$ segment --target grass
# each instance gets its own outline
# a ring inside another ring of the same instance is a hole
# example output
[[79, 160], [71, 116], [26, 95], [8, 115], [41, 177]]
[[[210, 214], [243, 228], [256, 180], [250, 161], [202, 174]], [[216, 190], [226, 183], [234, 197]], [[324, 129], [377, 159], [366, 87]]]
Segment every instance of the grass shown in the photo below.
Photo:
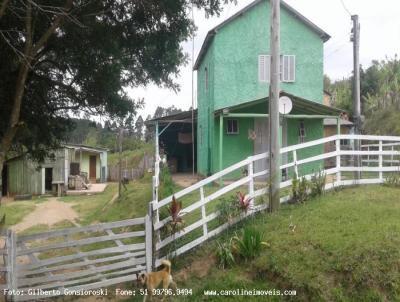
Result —
[[[293, 289], [298, 293], [295, 297], [251, 297], [251, 301], [276, 301], [280, 300], [309, 301], [400, 301], [400, 219], [400, 189], [375, 185], [355, 187], [331, 192], [320, 198], [311, 200], [302, 205], [284, 205], [277, 214], [262, 213], [243, 224], [250, 224], [265, 233], [265, 238], [269, 245], [261, 254], [253, 260], [238, 263], [230, 269], [222, 270], [215, 266], [216, 240], [211, 241], [191, 253], [179, 257], [174, 263], [174, 275], [179, 287], [193, 289], [193, 296], [175, 297], [174, 301], [246, 301], [250, 298], [244, 296], [216, 297], [203, 296], [203, 290], [242, 289], [274, 289], [278, 290]], [[222, 242], [234, 235], [234, 229], [217, 238]], [[296, 225], [294, 233], [288, 226], [292, 224]], [[140, 301], [136, 298], [130, 301]]]
[[[151, 144], [144, 144], [140, 149], [123, 151], [122, 154], [122, 167], [125, 168], [125, 166], [130, 167], [137, 167], [142, 158], [145, 153], [148, 154], [153, 154], [154, 152], [154, 146]], [[116, 153], [109, 154], [109, 155], [107, 160], [109, 165], [112, 166], [117, 165], [119, 162], [119, 154], [118, 152]]]
[[23, 201], [17, 201], [9, 203], [2, 204], [0, 208], [0, 217], [2, 217], [5, 213], [6, 217], [5, 222], [5, 226], [8, 227], [20, 223], [26, 215], [27, 215], [35, 209], [36, 205], [47, 200], [43, 197], [33, 197], [33, 200]]
[[112, 203], [110, 202], [115, 194], [118, 192], [118, 184], [114, 183], [109, 184], [105, 191], [101, 194], [85, 196], [68, 196], [60, 198], [61, 201], [74, 203], [73, 209], [79, 214], [79, 223], [83, 225], [87, 225], [99, 222], [108, 222], [144, 216], [147, 212], [147, 204], [152, 199], [151, 178], [151, 174], [147, 174], [141, 179], [133, 181], [126, 185], [126, 190], [122, 186], [122, 194], [121, 198], [116, 200]]

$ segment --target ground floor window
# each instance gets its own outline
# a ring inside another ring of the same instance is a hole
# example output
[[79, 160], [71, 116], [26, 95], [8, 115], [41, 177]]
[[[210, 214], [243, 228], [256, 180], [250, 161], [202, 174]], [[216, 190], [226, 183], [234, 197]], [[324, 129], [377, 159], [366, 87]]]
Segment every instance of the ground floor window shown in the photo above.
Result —
[[239, 133], [239, 129], [238, 120], [232, 119], [228, 119], [227, 122], [227, 134], [237, 134]]
[[306, 134], [304, 121], [302, 119], [299, 124], [299, 143], [304, 143], [305, 141]]

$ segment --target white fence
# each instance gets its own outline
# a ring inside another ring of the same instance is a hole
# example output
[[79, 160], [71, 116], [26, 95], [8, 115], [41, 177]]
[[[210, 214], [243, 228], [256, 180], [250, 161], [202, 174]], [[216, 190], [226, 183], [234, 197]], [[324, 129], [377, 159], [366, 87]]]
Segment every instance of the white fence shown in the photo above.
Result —
[[95, 289], [134, 280], [138, 271], [151, 271], [152, 239], [152, 229], [150, 217], [146, 216], [141, 218], [58, 230], [36, 234], [19, 236], [10, 230], [7, 231], [5, 247], [2, 251], [5, 256], [5, 265], [1, 268], [6, 274], [7, 284], [2, 288], [7, 288], [10, 292], [19, 293], [8, 297], [15, 301], [35, 300], [60, 295], [78, 290], [84, 290]]
[[[267, 208], [267, 202], [254, 202], [258, 198], [267, 194], [267, 184], [258, 181], [268, 174], [268, 170], [254, 172], [255, 162], [262, 160], [266, 161], [269, 154], [265, 153], [250, 157], [223, 170], [197, 183], [174, 194], [175, 198], [184, 202], [183, 218], [188, 217], [187, 224], [183, 230], [172, 234], [163, 234], [163, 230], [172, 218], [168, 216], [160, 219], [160, 213], [166, 209], [172, 201], [172, 195], [160, 201], [152, 201], [152, 208], [154, 212], [154, 230], [157, 234], [155, 248], [158, 254], [157, 267], [161, 260], [170, 254], [179, 255], [200, 244], [226, 229], [232, 222], [219, 223], [215, 222], [219, 214], [211, 204], [218, 199], [233, 193], [238, 189], [245, 192], [249, 198], [253, 198], [253, 205], [248, 213], [241, 216], [237, 220]], [[396, 150], [394, 146], [400, 146], [400, 137], [351, 135], [336, 135], [330, 137], [282, 148], [280, 157], [287, 162], [281, 165], [282, 170], [289, 169], [298, 177], [304, 176], [310, 180], [313, 174], [303, 175], [299, 172], [304, 165], [313, 164], [323, 169], [325, 159], [334, 158], [336, 163], [334, 167], [323, 171], [328, 179], [326, 190], [335, 187], [359, 184], [366, 184], [383, 183], [385, 173], [399, 172], [400, 151]], [[376, 146], [377, 150], [364, 150], [364, 145], [360, 151], [350, 150], [341, 150], [341, 140], [358, 140], [362, 143]], [[224, 182], [225, 186], [207, 195], [206, 187], [236, 172], [236, 176], [243, 171], [247, 172], [238, 179], [228, 182]], [[324, 154], [324, 144], [335, 142], [336, 150]], [[292, 180], [281, 181], [281, 189], [291, 186]], [[377, 166], [365, 165], [365, 160], [375, 158]], [[354, 157], [360, 157], [363, 164], [359, 167], [352, 165], [356, 161]], [[190, 203], [184, 201], [189, 195], [197, 201]], [[289, 200], [290, 196], [281, 196], [281, 203]], [[354, 178], [355, 172], [359, 172], [361, 176], [358, 180]], [[308, 151], [313, 149], [314, 155], [307, 157]], [[180, 243], [172, 248], [171, 243], [176, 243], [179, 239]], [[197, 212], [197, 219], [193, 217], [195, 212]], [[315, 154], [317, 150], [321, 150], [319, 154]], [[192, 195], [198, 195], [197, 199]]]
[[[183, 202], [183, 218], [186, 222], [184, 229], [172, 234], [165, 229], [171, 218], [167, 210], [172, 200], [172, 195], [159, 201], [157, 195], [159, 168], [159, 158], [155, 164], [155, 175], [153, 180], [156, 189], [146, 217], [96, 225], [52, 231], [38, 234], [18, 236], [9, 230], [5, 238], [6, 245], [0, 252], [4, 260], [4, 266], [0, 267], [0, 271], [6, 274], [7, 285], [0, 285], [0, 289], [18, 290], [25, 292], [29, 290], [54, 290], [54, 296], [63, 294], [64, 290], [79, 290], [99, 288], [134, 280], [136, 272], [143, 270], [149, 271], [160, 264], [161, 259], [181, 254], [199, 245], [245, 217], [266, 209], [268, 205], [266, 195], [268, 189], [266, 180], [267, 170], [255, 171], [259, 161], [267, 161], [268, 154], [264, 153], [247, 158], [197, 183], [174, 194], [175, 198]], [[386, 174], [400, 171], [400, 149], [400, 137], [349, 135], [338, 135], [280, 149], [283, 169], [299, 177], [311, 178], [313, 173], [302, 173], [304, 166], [311, 165], [323, 168], [325, 159], [331, 158], [335, 159], [335, 167], [323, 170], [329, 179], [325, 189], [356, 184], [374, 184], [384, 182]], [[221, 198], [232, 198], [238, 189], [249, 198], [253, 198], [250, 210], [233, 221], [220, 221], [218, 208]], [[341, 150], [341, 140], [359, 140], [362, 146], [361, 150]], [[34, 297], [25, 295], [12, 297], [17, 301], [33, 300], [43, 298], [39, 295]], [[336, 150], [324, 153], [324, 145], [335, 141]], [[282, 181], [280, 185], [283, 190], [291, 185], [292, 179]], [[282, 194], [281, 203], [289, 200], [291, 196]], [[361, 167], [353, 166], [354, 162], [362, 162]], [[360, 178], [354, 178], [356, 172], [360, 172]], [[224, 185], [220, 187], [214, 185], [218, 182]], [[354, 157], [361, 157], [359, 161]], [[281, 192], [288, 193], [287, 189]]]

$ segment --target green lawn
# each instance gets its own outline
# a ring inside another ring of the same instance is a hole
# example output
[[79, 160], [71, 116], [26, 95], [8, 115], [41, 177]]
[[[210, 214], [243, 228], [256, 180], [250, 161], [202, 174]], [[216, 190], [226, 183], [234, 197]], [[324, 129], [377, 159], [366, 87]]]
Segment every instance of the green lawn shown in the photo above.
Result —
[[146, 174], [143, 178], [135, 181], [131, 181], [126, 187], [126, 191], [122, 186], [122, 197], [112, 203], [110, 202], [113, 197], [118, 191], [118, 183], [113, 183], [109, 184], [105, 191], [101, 194], [86, 196], [68, 196], [60, 198], [61, 201], [74, 203], [73, 209], [77, 211], [79, 216], [79, 223], [83, 225], [87, 225], [99, 222], [108, 222], [139, 217], [144, 216], [147, 212], [147, 204], [152, 199], [151, 176], [150, 174]]
[[[137, 166], [145, 153], [150, 155], [154, 153], [154, 146], [151, 144], [145, 144], [140, 148], [135, 150], [131, 150], [123, 151], [122, 154], [122, 166], [124, 169], [125, 165], [129, 167], [137, 167]], [[118, 164], [119, 162], [119, 153], [117, 152], [118, 153], [113, 153], [109, 154], [108, 159], [107, 158], [108, 165], [113, 166]]]
[[[272, 300], [317, 301], [400, 301], [400, 189], [375, 185], [348, 188], [335, 192], [330, 192], [321, 198], [309, 201], [303, 205], [284, 205], [277, 214], [260, 213], [257, 217], [247, 220], [244, 224], [252, 224], [264, 233], [269, 246], [258, 258], [244, 262], [240, 262], [230, 269], [222, 270], [215, 263], [216, 240], [211, 241], [189, 254], [183, 255], [174, 260], [174, 274], [180, 288], [193, 288], [193, 296], [179, 298], [175, 297], [174, 301], [268, 301]], [[242, 289], [275, 289], [279, 290], [294, 289], [298, 294], [294, 297], [276, 297], [272, 298], [254, 297], [209, 297], [203, 295], [204, 290]], [[218, 238], [221, 242], [228, 239], [234, 234], [234, 229]], [[290, 224], [296, 225], [294, 233], [289, 229]]]

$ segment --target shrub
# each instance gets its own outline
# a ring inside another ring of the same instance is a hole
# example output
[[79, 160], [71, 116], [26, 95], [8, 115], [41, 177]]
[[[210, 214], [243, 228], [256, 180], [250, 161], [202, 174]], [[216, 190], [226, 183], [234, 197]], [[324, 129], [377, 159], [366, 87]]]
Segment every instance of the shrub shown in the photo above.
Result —
[[232, 237], [229, 242], [225, 243], [223, 243], [217, 242], [217, 250], [216, 254], [217, 256], [218, 266], [223, 269], [227, 268], [235, 264], [235, 259], [232, 250]]
[[311, 192], [310, 193], [311, 197], [315, 197], [323, 195], [325, 191], [326, 178], [326, 174], [324, 172], [320, 171], [319, 172], [314, 174], [311, 179], [310, 188]]
[[386, 178], [384, 182], [383, 185], [390, 187], [400, 187], [400, 173], [392, 173], [387, 177]]
[[241, 236], [237, 236], [233, 237], [233, 243], [232, 245], [233, 253], [237, 255], [246, 260], [251, 259], [259, 255], [263, 247], [268, 246], [268, 244], [263, 241], [263, 235], [260, 231], [253, 227], [248, 226], [243, 229]]
[[175, 185], [173, 181], [168, 167], [167, 164], [161, 164], [160, 169], [160, 176], [159, 174], [160, 180], [160, 186], [159, 191], [161, 199], [162, 198], [164, 198], [173, 194], [174, 194], [175, 189]]
[[216, 208], [219, 213], [218, 219], [220, 223], [222, 223], [231, 222], [235, 217], [239, 215], [238, 207], [237, 206], [234, 201], [236, 201], [232, 198], [224, 198], [217, 204]]
[[292, 203], [302, 203], [306, 201], [308, 197], [308, 192], [309, 184], [305, 177], [303, 177], [299, 180], [295, 175], [292, 180], [292, 194], [291, 199]]

